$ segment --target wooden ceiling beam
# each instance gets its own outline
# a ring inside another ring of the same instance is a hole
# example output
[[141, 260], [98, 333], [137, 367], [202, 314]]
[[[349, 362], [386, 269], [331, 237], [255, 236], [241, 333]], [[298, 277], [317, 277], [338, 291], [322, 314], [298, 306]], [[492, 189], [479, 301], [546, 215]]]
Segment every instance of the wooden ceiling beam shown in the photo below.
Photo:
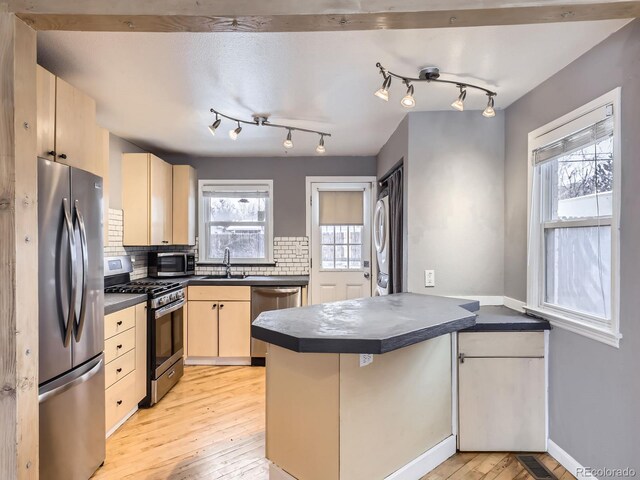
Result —
[[[546, 23], [631, 18], [640, 17], [640, 1], [569, 1], [521, 2], [514, 8], [514, 3], [497, 0], [483, 2], [483, 8], [468, 8], [479, 3], [467, 0], [435, 1], [433, 7], [425, 8], [424, 3], [413, 0], [401, 0], [398, 6], [388, 5], [384, 11], [373, 12], [369, 4], [367, 10], [355, 8], [352, 1], [345, 2], [348, 8], [340, 8], [338, 13], [329, 13], [328, 1], [306, 2], [295, 1], [299, 4], [321, 5], [315, 9], [303, 5], [291, 10], [295, 13], [279, 14], [267, 14], [265, 4], [275, 4], [273, 11], [282, 12], [282, 5], [290, 5], [290, 0], [259, 2], [236, 1], [234, 5], [225, 0], [218, 2], [180, 2], [176, 0], [109, 2], [94, 0], [77, 1], [63, 0], [15, 0], [8, 3], [8, 8], [34, 29], [40, 30], [90, 31], [185, 32], [286, 32], [437, 28]], [[373, 5], [383, 9], [385, 1], [372, 0]], [[264, 4], [254, 8], [250, 3]], [[262, 14], [248, 14], [256, 11]]]

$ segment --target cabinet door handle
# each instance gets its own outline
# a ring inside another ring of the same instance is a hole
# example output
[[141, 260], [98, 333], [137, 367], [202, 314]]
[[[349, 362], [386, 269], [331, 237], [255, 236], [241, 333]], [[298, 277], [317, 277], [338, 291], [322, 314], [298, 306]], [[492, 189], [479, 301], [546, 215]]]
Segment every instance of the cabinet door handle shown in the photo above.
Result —
[[116, 402], [118, 406], [122, 404], [124, 402], [121, 400], [119, 400]]
[[217, 306], [217, 304], [213, 304], [212, 306], [212, 310], [216, 308]]
[[459, 356], [459, 360], [462, 365], [465, 361], [465, 355], [464, 353], [460, 353]]
[[50, 151], [46, 153], [50, 156], [54, 156], [54, 157], [56, 156], [56, 152], [53, 150]]
[[223, 308], [224, 306], [224, 304], [220, 304], [220, 306], [218, 307]]
[[120, 326], [122, 325], [123, 321], [117, 321], [117, 325]]
[[123, 346], [124, 345], [121, 344], [117, 345], [117, 349], [121, 349]]
[[122, 372], [122, 368], [117, 368], [116, 371], [117, 373], [121, 373]]
[[168, 244], [169, 242], [165, 240], [163, 240], [162, 243], [164, 244]]
[[57, 156], [59, 157], [57, 158], [66, 159], [67, 159], [67, 155], [65, 154], [61, 154]]

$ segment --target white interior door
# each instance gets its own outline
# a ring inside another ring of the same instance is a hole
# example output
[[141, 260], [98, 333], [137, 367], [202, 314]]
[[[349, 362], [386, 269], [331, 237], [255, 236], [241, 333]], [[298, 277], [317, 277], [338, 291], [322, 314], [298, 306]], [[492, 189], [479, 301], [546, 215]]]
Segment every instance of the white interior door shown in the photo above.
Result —
[[320, 182], [311, 184], [311, 239], [311, 303], [316, 304], [371, 296], [371, 249], [372, 185], [368, 182]]

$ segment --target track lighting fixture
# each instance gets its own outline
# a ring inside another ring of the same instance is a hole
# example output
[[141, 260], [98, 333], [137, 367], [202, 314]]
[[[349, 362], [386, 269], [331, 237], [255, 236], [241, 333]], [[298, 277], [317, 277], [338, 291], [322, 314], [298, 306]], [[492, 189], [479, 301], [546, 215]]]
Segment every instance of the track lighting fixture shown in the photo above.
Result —
[[375, 95], [383, 100], [388, 101], [389, 97], [389, 88], [393, 77], [397, 78], [403, 82], [407, 87], [407, 94], [401, 99], [401, 105], [407, 108], [411, 108], [416, 105], [413, 82], [430, 82], [450, 84], [457, 86], [460, 90], [459, 97], [450, 105], [455, 109], [459, 111], [463, 111], [468, 88], [478, 90], [486, 93], [489, 98], [487, 106], [483, 112], [483, 116], [491, 118], [495, 116], [494, 103], [494, 98], [497, 93], [480, 86], [452, 80], [441, 79], [438, 67], [427, 67], [420, 69], [418, 78], [407, 77], [396, 74], [386, 69], [378, 62], [376, 66], [384, 78], [382, 86], [379, 90], [375, 92]]
[[214, 136], [215, 132], [220, 125], [222, 118], [227, 119], [237, 124], [237, 128], [233, 129], [229, 131], [229, 137], [235, 141], [242, 130], [241, 124], [263, 127], [269, 127], [285, 129], [288, 131], [286, 138], [283, 143], [284, 148], [290, 149], [294, 147], [292, 136], [293, 131], [312, 133], [320, 135], [320, 141], [316, 149], [317, 154], [325, 153], [324, 137], [331, 137], [330, 133], [278, 124], [269, 122], [268, 117], [263, 115], [259, 115], [254, 116], [252, 121], [243, 120], [226, 115], [212, 108], [211, 107], [210, 112], [216, 115], [216, 120], [208, 128]]
[[294, 145], [292, 141], [292, 133], [290, 129], [289, 130], [287, 136], [284, 142], [283, 141], [283, 146], [288, 149], [294, 148], [293, 147]]
[[462, 86], [460, 86], [460, 93], [457, 99], [451, 105], [453, 108], [459, 111], [463, 111], [464, 109], [464, 101], [466, 97], [466, 90], [467, 89]]
[[388, 91], [391, 84], [391, 76], [386, 74], [383, 70], [382, 73], [384, 78], [383, 83], [381, 88], [374, 93], [374, 95], [381, 99], [385, 101], [389, 101], [389, 93]]
[[236, 140], [238, 136], [242, 130], [242, 127], [240, 126], [240, 122], [237, 122], [238, 127], [229, 131], [229, 135], [232, 140]]
[[221, 120], [216, 113], [216, 119], [213, 123], [213, 124], [208, 127], [211, 133], [211, 134], [215, 136], [215, 133], [217, 129], [220, 125], [221, 124]]
[[484, 117], [491, 118], [495, 116], [494, 103], [494, 96], [490, 94], [488, 94], [489, 99], [487, 105], [482, 114]]
[[414, 88], [413, 85], [408, 82], [406, 82], [407, 86], [407, 94], [403, 97], [401, 101], [401, 105], [406, 108], [413, 108], [415, 105], [415, 100], [413, 96], [414, 92]]

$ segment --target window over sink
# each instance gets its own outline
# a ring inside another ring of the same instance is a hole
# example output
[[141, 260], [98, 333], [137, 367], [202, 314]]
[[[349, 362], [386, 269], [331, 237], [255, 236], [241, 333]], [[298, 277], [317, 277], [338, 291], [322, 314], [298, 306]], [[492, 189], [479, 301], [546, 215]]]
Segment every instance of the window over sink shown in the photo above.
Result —
[[253, 263], [270, 263], [274, 260], [272, 256], [273, 234], [273, 213], [272, 208], [273, 180], [200, 180], [199, 191], [200, 218], [199, 227], [199, 261], [205, 263], [219, 263], [223, 261], [225, 249], [229, 248], [232, 264]]
[[608, 93], [579, 109], [529, 134], [531, 200], [530, 213], [527, 310], [545, 318], [555, 325], [617, 347], [620, 339], [618, 304], [619, 292], [619, 268], [620, 142], [619, 89]]

